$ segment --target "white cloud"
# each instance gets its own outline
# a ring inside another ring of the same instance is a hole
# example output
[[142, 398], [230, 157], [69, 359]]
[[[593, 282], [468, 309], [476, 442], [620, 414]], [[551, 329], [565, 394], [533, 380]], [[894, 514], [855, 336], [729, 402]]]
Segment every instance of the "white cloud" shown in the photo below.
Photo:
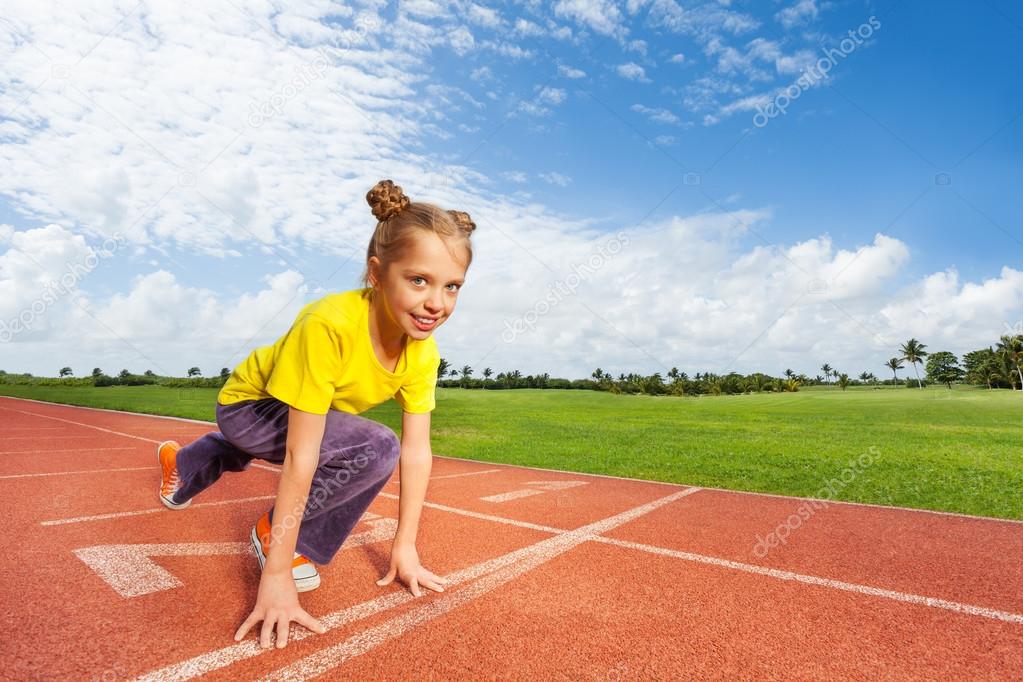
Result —
[[681, 53], [676, 53], [669, 58], [667, 62], [677, 64], [685, 62], [685, 55]]
[[585, 26], [602, 35], [622, 37], [628, 32], [623, 23], [623, 17], [617, 6], [608, 0], [558, 0], [554, 6], [555, 16], [571, 18], [581, 25]]
[[775, 17], [787, 30], [795, 26], [807, 23], [817, 17], [819, 11], [814, 0], [798, 0], [794, 4], [779, 11]]
[[472, 23], [491, 29], [498, 29], [503, 25], [503, 21], [497, 11], [491, 8], [473, 3], [469, 5], [467, 17]]
[[543, 36], [545, 32], [542, 27], [524, 18], [519, 18], [515, 20], [514, 30], [514, 34], [521, 37], [536, 37]]
[[544, 86], [540, 91], [537, 97], [542, 101], [555, 105], [561, 104], [566, 99], [566, 92], [564, 89], [554, 88], [548, 86]]
[[644, 70], [640, 65], [631, 62], [616, 66], [616, 73], [623, 78], [641, 82], [650, 82], [650, 79], [646, 75]]
[[631, 110], [646, 115], [652, 121], [665, 124], [678, 124], [681, 122], [677, 115], [666, 109], [660, 108], [653, 108], [640, 104], [635, 104], [631, 106]]
[[559, 75], [572, 79], [578, 79], [586, 76], [585, 72], [576, 68], [563, 65], [558, 65], [558, 71]]
[[520, 184], [527, 182], [527, 176], [524, 172], [518, 171], [508, 171], [501, 173], [502, 177], [512, 182]]
[[562, 187], [568, 186], [572, 181], [571, 177], [555, 172], [551, 172], [549, 173], [540, 173], [538, 177], [550, 184]]
[[449, 37], [449, 41], [453, 49], [459, 56], [463, 56], [472, 50], [475, 46], [475, 42], [474, 37], [470, 31], [463, 25], [452, 31]]

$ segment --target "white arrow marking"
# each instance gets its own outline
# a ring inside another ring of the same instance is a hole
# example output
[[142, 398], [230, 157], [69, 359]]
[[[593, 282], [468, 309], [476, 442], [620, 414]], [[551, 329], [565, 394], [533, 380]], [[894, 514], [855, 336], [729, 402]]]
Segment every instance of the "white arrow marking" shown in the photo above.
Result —
[[[150, 558], [157, 556], [205, 556], [246, 554], [252, 551], [251, 544], [247, 542], [224, 542], [218, 543], [141, 544], [101, 545], [77, 549], [73, 552], [101, 578], [123, 597], [136, 597], [182, 586], [182, 582]], [[364, 517], [373, 527], [369, 530], [350, 535], [342, 545], [342, 550], [390, 539], [397, 528], [397, 521], [367, 513]]]
[[588, 484], [584, 481], [535, 481], [525, 483], [536, 488], [532, 489], [525, 489], [479, 498], [484, 501], [499, 503], [522, 498], [543, 493], [547, 491], [554, 491], [567, 489]]

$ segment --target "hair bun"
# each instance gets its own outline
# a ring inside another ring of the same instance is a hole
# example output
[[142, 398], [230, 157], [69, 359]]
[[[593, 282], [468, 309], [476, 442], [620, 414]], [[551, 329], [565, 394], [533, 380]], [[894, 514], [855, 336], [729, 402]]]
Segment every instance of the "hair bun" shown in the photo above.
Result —
[[449, 210], [448, 212], [452, 217], [456, 225], [463, 230], [469, 235], [476, 229], [476, 224], [473, 222], [468, 213], [454, 210]]
[[394, 184], [390, 179], [380, 181], [367, 193], [366, 198], [377, 221], [385, 221], [409, 205], [410, 199], [405, 195], [400, 186]]

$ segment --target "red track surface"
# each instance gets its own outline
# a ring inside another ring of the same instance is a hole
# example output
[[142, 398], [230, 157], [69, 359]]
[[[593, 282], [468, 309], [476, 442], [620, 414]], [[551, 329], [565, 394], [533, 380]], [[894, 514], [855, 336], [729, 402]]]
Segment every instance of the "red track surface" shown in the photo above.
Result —
[[1023, 679], [1023, 523], [864, 505], [830, 503], [792, 532], [787, 542], [758, 557], [753, 544], [796, 512], [803, 500], [499, 465], [436, 457], [417, 545], [424, 565], [450, 580], [447, 591], [416, 598], [399, 582], [380, 589], [373, 582], [385, 572], [398, 502], [397, 472], [331, 564], [320, 569], [323, 585], [300, 599], [329, 629], [321, 636], [303, 631], [282, 650], [260, 650], [255, 635], [238, 644], [231, 637], [252, 606], [258, 584], [258, 564], [247, 548], [248, 530], [276, 492], [276, 470], [261, 463], [242, 473], [229, 473], [182, 511], [169, 511], [158, 502], [154, 444], [170, 437], [186, 443], [213, 428], [201, 423], [0, 398], [0, 490], [9, 518], [1, 588], [4, 607], [4, 679], [307, 679], [322, 675], [361, 679], [584, 679], [607, 680], [703, 678], [816, 679]]

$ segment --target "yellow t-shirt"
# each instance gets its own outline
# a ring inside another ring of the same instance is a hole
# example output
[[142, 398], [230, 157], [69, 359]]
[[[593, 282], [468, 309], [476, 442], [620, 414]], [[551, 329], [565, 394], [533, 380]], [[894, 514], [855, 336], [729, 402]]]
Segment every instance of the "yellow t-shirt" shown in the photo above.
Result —
[[440, 357], [434, 336], [422, 340], [406, 337], [406, 346], [393, 373], [383, 367], [375, 354], [369, 334], [369, 287], [326, 296], [303, 307], [288, 332], [272, 345], [255, 349], [233, 372], [218, 394], [218, 402], [223, 405], [272, 397], [305, 412], [324, 414], [331, 408], [357, 414], [393, 397], [407, 413], [431, 412], [435, 407], [435, 390]]

